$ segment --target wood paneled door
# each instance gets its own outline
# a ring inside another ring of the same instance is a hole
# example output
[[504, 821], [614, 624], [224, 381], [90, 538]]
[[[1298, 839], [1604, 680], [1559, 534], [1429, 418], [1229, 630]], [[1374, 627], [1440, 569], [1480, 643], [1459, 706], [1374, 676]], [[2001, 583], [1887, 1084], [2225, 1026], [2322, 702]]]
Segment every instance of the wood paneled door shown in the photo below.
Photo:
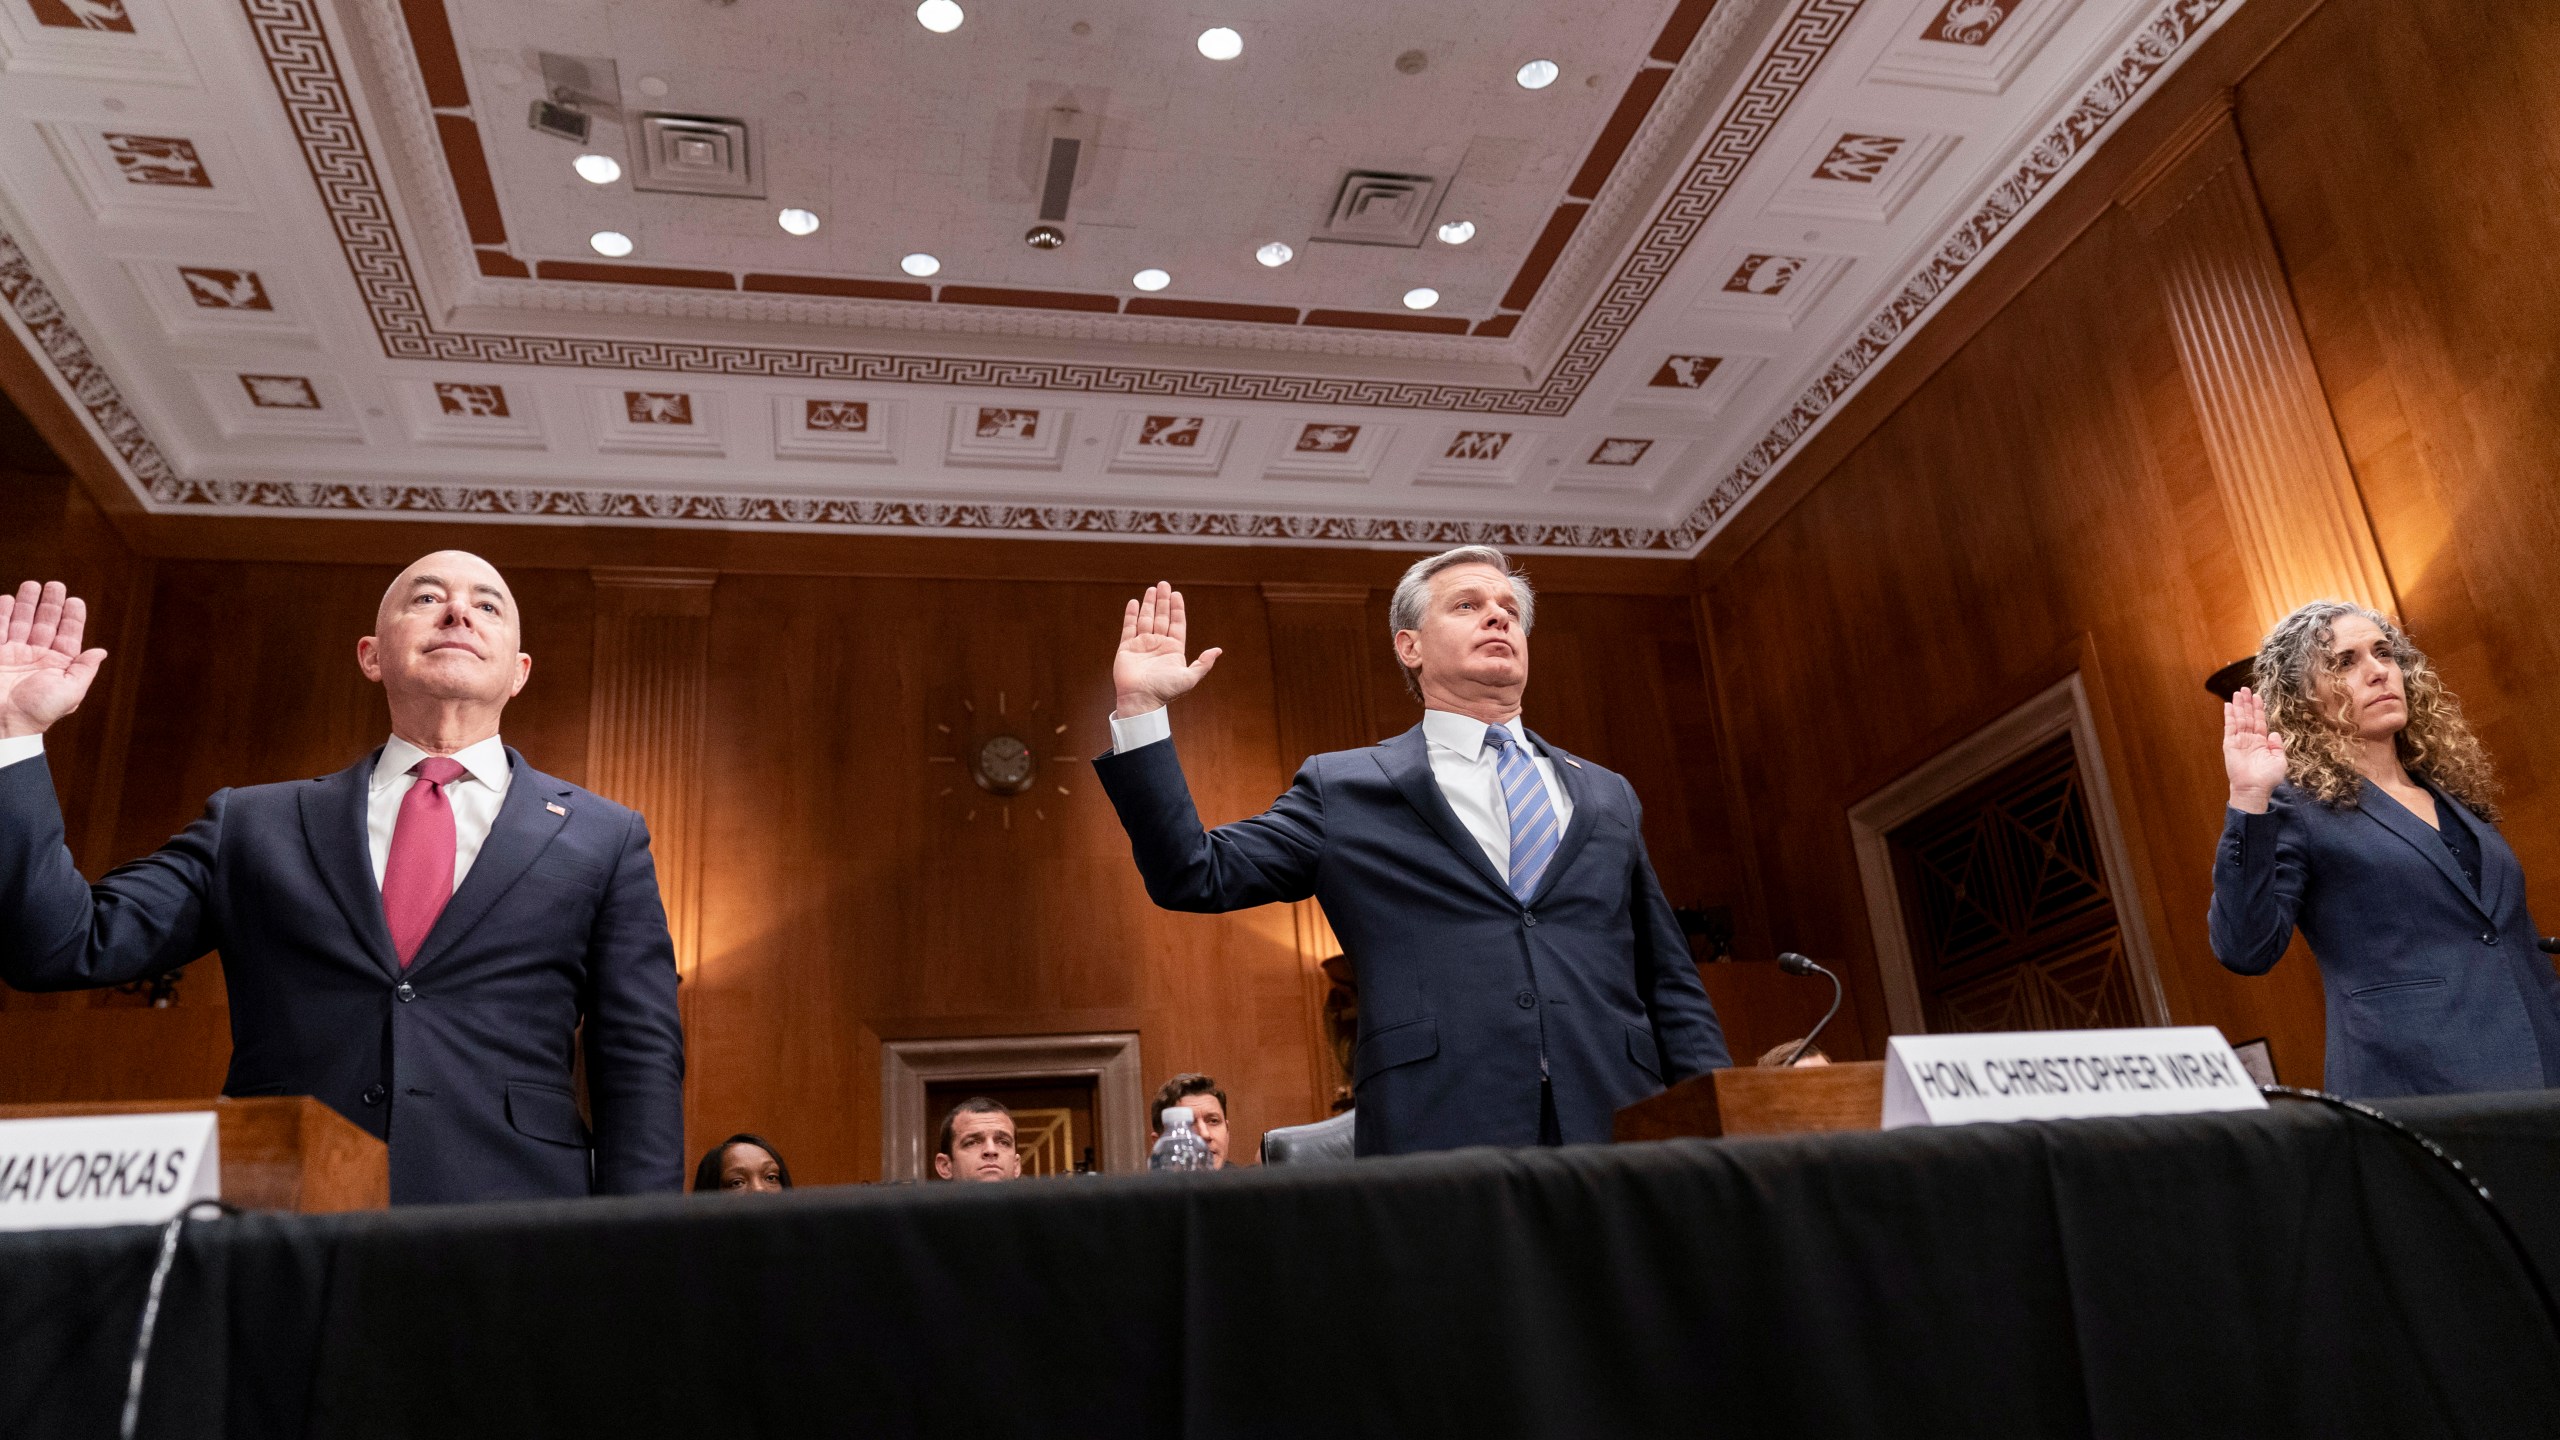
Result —
[[1931, 1032], [2111, 1028], [2140, 1025], [2142, 1017], [2107, 874], [2096, 840], [2070, 734], [2060, 735], [1888, 834], [1903, 919], [1927, 1023]]

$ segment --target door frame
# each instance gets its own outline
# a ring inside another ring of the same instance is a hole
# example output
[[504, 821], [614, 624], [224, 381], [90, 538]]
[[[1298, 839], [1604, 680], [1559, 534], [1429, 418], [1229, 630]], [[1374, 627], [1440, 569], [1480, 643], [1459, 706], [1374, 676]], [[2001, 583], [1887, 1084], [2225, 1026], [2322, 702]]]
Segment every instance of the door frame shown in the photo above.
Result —
[[1928, 1032], [1887, 837], [1891, 831], [2062, 734], [2070, 735], [2095, 841], [2114, 901], [2118, 928], [2145, 1024], [2168, 1025], [2169, 1011], [2145, 921], [2146, 907], [2122, 833], [2095, 721], [2079, 670], [1849, 808], [1848, 817], [1892, 1034]]
[[1138, 1035], [1132, 1031], [1067, 1035], [882, 1041], [883, 1180], [921, 1181], [941, 1118], [925, 1114], [928, 1083], [965, 1080], [1012, 1082], [1091, 1076], [1095, 1081], [1097, 1168], [1104, 1173], [1133, 1173], [1146, 1169], [1148, 1120]]

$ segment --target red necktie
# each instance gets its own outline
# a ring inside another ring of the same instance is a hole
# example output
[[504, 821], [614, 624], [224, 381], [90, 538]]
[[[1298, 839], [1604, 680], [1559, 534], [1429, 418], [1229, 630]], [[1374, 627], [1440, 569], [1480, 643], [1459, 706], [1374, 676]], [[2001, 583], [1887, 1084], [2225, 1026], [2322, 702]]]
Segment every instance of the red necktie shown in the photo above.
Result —
[[443, 787], [468, 773], [462, 763], [447, 757], [427, 757], [409, 770], [418, 778], [402, 799], [381, 887], [385, 913], [398, 962], [405, 971], [427, 937], [453, 892], [457, 845], [455, 817]]

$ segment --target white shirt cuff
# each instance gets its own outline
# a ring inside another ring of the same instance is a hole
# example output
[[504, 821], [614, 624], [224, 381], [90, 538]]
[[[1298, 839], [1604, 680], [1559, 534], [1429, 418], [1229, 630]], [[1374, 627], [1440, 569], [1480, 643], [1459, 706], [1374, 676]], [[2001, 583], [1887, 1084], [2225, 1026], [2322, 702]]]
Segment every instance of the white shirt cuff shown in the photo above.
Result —
[[1109, 721], [1114, 753], [1126, 753], [1146, 745], [1170, 739], [1171, 735], [1169, 707], [1159, 707], [1128, 719], [1112, 716]]
[[43, 751], [43, 738], [41, 734], [24, 736], [0, 738], [0, 769], [41, 755]]

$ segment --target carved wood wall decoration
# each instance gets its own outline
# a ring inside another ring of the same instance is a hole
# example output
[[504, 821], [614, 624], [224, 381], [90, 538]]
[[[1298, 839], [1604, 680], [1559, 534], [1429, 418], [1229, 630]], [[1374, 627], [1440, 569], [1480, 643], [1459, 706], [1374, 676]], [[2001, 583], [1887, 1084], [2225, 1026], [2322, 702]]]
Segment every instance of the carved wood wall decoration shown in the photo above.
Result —
[[596, 587], [593, 694], [589, 716], [588, 788], [641, 812], [648, 819], [658, 878], [682, 980], [694, 977], [699, 956], [701, 771], [714, 572], [688, 570], [600, 569], [592, 572]]
[[2185, 376], [2263, 628], [2310, 599], [2343, 597], [2391, 613], [2397, 601], [2334, 423], [2228, 106], [2202, 114], [2136, 182], [2124, 202], [2146, 235]]
[[[1375, 663], [1373, 651], [1386, 640], [1369, 625], [1367, 586], [1266, 582], [1262, 587], [1271, 637], [1279, 763], [1288, 775], [1314, 754], [1376, 743], [1369, 678]], [[1322, 966], [1341, 949], [1318, 902], [1309, 899], [1294, 906], [1302, 976], [1305, 980], [1311, 1072], [1317, 1082], [1315, 1101], [1321, 1115], [1351, 1077], [1343, 1073], [1323, 1010], [1333, 982]]]

